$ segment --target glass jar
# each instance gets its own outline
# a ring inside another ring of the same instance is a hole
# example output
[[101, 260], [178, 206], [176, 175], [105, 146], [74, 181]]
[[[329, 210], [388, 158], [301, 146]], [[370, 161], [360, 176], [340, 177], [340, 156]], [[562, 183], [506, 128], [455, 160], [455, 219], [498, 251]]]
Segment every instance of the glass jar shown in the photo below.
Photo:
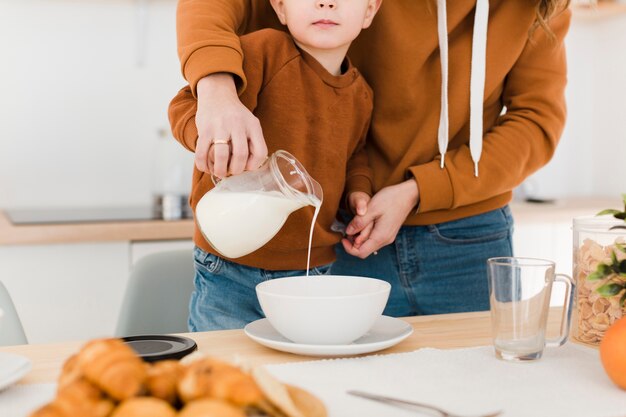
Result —
[[574, 313], [572, 335], [579, 341], [594, 345], [600, 344], [606, 330], [617, 320], [626, 314], [626, 307], [622, 307], [620, 302], [625, 292], [618, 286], [611, 286], [612, 283], [624, 283], [626, 277], [620, 277], [612, 267], [626, 258], [626, 229], [610, 229], [614, 226], [626, 224], [624, 222], [611, 216], [585, 216], [575, 218], [573, 222], [573, 274], [577, 287], [577, 307]]

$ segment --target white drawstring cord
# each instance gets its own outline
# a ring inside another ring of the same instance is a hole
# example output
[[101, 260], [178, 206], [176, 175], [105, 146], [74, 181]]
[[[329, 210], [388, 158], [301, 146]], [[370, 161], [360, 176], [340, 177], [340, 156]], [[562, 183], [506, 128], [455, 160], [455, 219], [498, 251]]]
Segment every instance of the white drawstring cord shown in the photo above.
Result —
[[482, 151], [483, 131], [483, 106], [486, 71], [486, 55], [487, 31], [489, 12], [489, 0], [477, 0], [473, 32], [471, 72], [470, 89], [470, 135], [469, 144], [471, 156], [474, 163], [475, 176], [478, 177], [478, 163], [480, 159]]
[[[489, 12], [489, 0], [477, 0], [474, 23], [472, 46], [472, 56], [470, 80], [470, 152], [474, 165], [474, 174], [478, 178], [478, 164], [482, 151], [483, 129], [483, 105], [486, 70], [486, 53], [487, 31]], [[440, 119], [438, 133], [438, 145], [441, 156], [441, 169], [445, 166], [445, 154], [447, 150], [449, 138], [448, 78], [448, 45], [446, 0], [437, 0], [438, 10], [438, 35], [441, 65], [441, 102]]]
[[447, 150], [449, 137], [448, 97], [448, 48], [447, 21], [446, 0], [437, 0], [438, 10], [438, 37], [440, 53], [441, 69], [441, 100], [440, 117], [438, 133], [438, 146], [441, 157], [441, 168], [444, 168], [444, 164], [445, 154]]

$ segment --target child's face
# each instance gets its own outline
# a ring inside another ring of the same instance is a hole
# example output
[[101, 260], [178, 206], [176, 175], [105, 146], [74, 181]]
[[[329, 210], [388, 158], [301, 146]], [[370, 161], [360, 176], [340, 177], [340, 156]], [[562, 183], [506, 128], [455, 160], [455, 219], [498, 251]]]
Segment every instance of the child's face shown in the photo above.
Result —
[[330, 50], [348, 46], [357, 37], [361, 30], [369, 26], [382, 0], [270, 0], [281, 22], [288, 27], [291, 34], [298, 43], [319, 50]]

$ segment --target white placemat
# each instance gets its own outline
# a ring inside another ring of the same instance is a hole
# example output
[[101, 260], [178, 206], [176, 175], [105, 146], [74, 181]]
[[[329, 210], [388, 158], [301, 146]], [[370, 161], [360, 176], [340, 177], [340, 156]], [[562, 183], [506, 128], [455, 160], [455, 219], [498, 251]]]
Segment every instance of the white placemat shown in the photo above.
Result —
[[513, 363], [496, 359], [492, 347], [446, 350], [427, 348], [408, 353], [271, 365], [267, 369], [281, 380], [300, 386], [318, 395], [327, 405], [330, 417], [404, 417], [425, 415], [344, 394], [348, 390], [354, 389], [429, 403], [457, 413], [470, 415], [503, 410], [502, 417], [626, 417], [626, 391], [616, 388], [604, 373], [597, 350], [577, 345], [570, 344], [557, 348], [547, 349], [539, 362]]
[[0, 392], [0, 417], [26, 417], [32, 412], [53, 399], [55, 395], [56, 387], [56, 383], [49, 383], [45, 384], [37, 384], [15, 385]]

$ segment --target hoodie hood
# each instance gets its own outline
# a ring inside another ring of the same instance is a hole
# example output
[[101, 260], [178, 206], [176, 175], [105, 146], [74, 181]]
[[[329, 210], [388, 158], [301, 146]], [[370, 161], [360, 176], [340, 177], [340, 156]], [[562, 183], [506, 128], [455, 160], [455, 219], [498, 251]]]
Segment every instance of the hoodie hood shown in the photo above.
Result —
[[[474, 163], [474, 175], [478, 177], [478, 165], [482, 151], [483, 129], [483, 105], [485, 81], [487, 30], [489, 14], [489, 0], [477, 0], [474, 22], [472, 44], [471, 72], [470, 77], [470, 135], [469, 144], [471, 156]], [[441, 168], [445, 167], [445, 154], [447, 150], [449, 138], [448, 79], [448, 40], [446, 0], [437, 0], [437, 13], [438, 33], [441, 67], [441, 106], [438, 133], [438, 146], [441, 157]]]

